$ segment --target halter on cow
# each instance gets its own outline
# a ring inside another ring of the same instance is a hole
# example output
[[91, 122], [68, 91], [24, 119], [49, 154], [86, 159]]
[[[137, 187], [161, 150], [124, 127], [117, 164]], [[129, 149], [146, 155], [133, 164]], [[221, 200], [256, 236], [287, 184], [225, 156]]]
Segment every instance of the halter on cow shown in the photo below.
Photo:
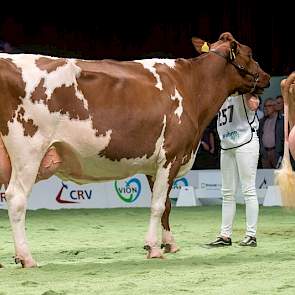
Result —
[[[77, 183], [85, 183], [125, 178], [136, 173], [147, 174], [152, 191], [151, 216], [145, 243], [149, 258], [163, 257], [157, 241], [157, 233], [160, 220], [162, 221], [162, 241], [167, 252], [176, 252], [178, 248], [169, 227], [170, 201], [168, 197], [174, 179], [188, 172], [193, 165], [198, 145], [204, 130], [229, 95], [236, 92], [244, 93], [251, 92], [260, 93], [269, 83], [269, 77], [252, 58], [250, 48], [237, 42], [230, 33], [225, 33], [220, 36], [219, 40], [208, 47], [208, 52], [197, 58], [187, 59], [156, 59], [122, 62], [108, 60], [90, 61], [71, 59], [62, 59], [37, 55], [16, 55], [0, 54], [0, 131], [1, 135], [0, 148], [0, 183], [5, 185], [8, 210], [15, 243], [16, 261], [21, 263], [23, 267], [33, 267], [37, 265], [30, 252], [25, 235], [25, 216], [27, 199], [34, 183], [55, 174], [64, 180], [71, 180]], [[201, 39], [193, 38], [193, 44], [199, 53], [204, 52], [204, 43]]]
[[213, 49], [209, 51], [212, 52], [224, 58], [238, 70], [241, 74], [242, 75], [248, 75], [253, 77], [254, 81], [254, 82], [253, 86], [249, 92], [251, 93], [254, 92], [257, 85], [259, 79], [258, 68], [259, 67], [257, 62], [256, 61], [257, 67], [257, 72], [251, 72], [246, 69], [245, 66], [241, 65], [235, 61], [235, 53], [232, 52], [234, 52], [233, 49], [231, 49], [229, 57], [223, 54], [216, 50]]

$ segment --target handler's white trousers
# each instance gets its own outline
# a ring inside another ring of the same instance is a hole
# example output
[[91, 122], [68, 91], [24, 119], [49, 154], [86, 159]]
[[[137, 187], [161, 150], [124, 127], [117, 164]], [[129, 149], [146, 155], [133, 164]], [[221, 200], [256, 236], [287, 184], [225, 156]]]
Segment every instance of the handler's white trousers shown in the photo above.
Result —
[[254, 237], [256, 236], [257, 223], [259, 208], [257, 197], [255, 184], [257, 167], [259, 154], [259, 140], [255, 131], [251, 141], [243, 146], [229, 150], [221, 150], [221, 158], [222, 192], [223, 201], [222, 204], [222, 215], [221, 236], [230, 237], [232, 233], [233, 222], [236, 209], [236, 202], [235, 197], [238, 185], [240, 180], [242, 192], [245, 198], [246, 212], [246, 235]]

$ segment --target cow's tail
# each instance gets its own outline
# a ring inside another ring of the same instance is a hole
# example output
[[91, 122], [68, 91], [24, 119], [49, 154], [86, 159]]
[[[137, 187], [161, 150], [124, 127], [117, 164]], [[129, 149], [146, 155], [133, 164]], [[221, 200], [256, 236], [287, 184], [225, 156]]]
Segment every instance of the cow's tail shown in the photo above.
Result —
[[281, 193], [283, 206], [290, 207], [288, 208], [295, 207], [295, 173], [292, 169], [290, 160], [289, 143], [289, 126], [288, 122], [289, 114], [289, 100], [288, 102], [289, 94], [289, 89], [288, 85], [286, 78], [281, 84], [282, 93], [284, 100], [284, 115], [285, 113], [284, 120], [284, 153], [281, 168], [275, 172], [275, 182], [279, 185]]

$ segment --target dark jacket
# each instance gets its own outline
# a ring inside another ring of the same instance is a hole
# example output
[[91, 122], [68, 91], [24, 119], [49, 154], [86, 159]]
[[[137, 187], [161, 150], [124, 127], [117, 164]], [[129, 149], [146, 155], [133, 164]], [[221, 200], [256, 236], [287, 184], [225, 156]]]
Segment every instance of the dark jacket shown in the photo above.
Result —
[[[275, 143], [276, 161], [277, 161], [283, 156], [284, 150], [284, 118], [282, 114], [278, 114], [275, 127]], [[262, 143], [262, 139], [264, 126], [265, 121], [268, 117], [264, 117], [259, 121], [258, 138], [259, 136], [260, 148], [260, 155], [263, 157], [267, 157], [265, 148], [264, 147]]]

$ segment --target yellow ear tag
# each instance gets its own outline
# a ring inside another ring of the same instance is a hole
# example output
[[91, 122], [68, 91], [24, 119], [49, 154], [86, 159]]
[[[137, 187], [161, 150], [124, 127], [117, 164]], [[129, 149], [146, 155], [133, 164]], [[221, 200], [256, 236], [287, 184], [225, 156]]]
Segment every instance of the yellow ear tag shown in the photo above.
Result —
[[209, 52], [209, 47], [207, 43], [208, 42], [204, 42], [204, 43], [201, 48], [201, 52]]

